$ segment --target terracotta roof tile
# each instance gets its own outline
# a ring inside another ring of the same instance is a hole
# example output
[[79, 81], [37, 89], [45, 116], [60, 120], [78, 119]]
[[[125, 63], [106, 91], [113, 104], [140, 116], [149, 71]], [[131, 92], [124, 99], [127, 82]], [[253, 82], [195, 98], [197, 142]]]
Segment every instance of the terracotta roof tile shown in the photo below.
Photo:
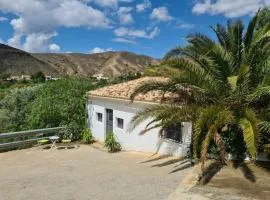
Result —
[[[111, 98], [124, 99], [129, 99], [135, 88], [144, 83], [150, 82], [153, 81], [153, 82], [158, 81], [168, 81], [168, 78], [160, 77], [144, 77], [142, 78], [122, 83], [109, 86], [95, 90], [90, 91], [88, 92], [89, 96], [89, 97], [94, 96], [107, 97]], [[136, 99], [134, 100], [141, 101], [154, 102], [158, 102], [161, 100], [162, 96], [162, 92], [158, 91], [151, 91], [145, 94], [140, 94], [134, 98]], [[173, 97], [171, 96], [173, 95], [169, 93], [165, 95], [165, 99]]]

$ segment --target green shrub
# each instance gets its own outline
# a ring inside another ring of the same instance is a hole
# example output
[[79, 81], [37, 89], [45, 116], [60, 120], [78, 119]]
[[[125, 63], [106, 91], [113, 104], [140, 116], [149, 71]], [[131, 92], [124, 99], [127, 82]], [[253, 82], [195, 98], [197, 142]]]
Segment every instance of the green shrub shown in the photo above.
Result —
[[8, 132], [9, 131], [15, 131], [28, 130], [27, 121], [27, 117], [29, 116], [31, 109], [31, 103], [34, 102], [37, 97], [37, 93], [40, 89], [39, 85], [34, 87], [20, 88], [11, 89], [7, 95], [0, 101], [0, 111], [1, 109], [0, 115], [2, 115], [0, 118], [0, 122], [1, 126], [0, 127], [1, 131], [0, 132], [4, 131]]
[[45, 82], [45, 78], [46, 80], [44, 73], [40, 71], [37, 72], [31, 76], [31, 79], [34, 80], [32, 81], [37, 83], [40, 82]]
[[64, 139], [71, 139], [72, 141], [81, 139], [81, 131], [82, 131], [80, 126], [75, 122], [70, 122], [69, 124], [65, 126], [65, 128], [60, 131], [59, 131], [58, 135], [62, 141], [63, 138]]
[[108, 152], [116, 152], [121, 151], [122, 148], [121, 147], [120, 143], [117, 141], [115, 136], [113, 132], [109, 134], [106, 139], [104, 145], [104, 147], [108, 149]]
[[67, 78], [47, 83], [42, 86], [39, 91], [37, 97], [31, 106], [30, 114], [28, 116], [27, 121], [31, 129], [34, 129], [50, 127], [66, 126], [69, 128], [65, 131], [72, 132], [72, 137], [75, 141], [81, 139], [81, 134], [85, 126], [85, 122], [87, 118], [86, 107], [86, 98], [85, 96], [86, 92], [94, 88], [92, 84], [88, 79]]
[[88, 144], [90, 144], [94, 142], [94, 140], [91, 130], [89, 128], [85, 128], [82, 133], [82, 139], [83, 143]]

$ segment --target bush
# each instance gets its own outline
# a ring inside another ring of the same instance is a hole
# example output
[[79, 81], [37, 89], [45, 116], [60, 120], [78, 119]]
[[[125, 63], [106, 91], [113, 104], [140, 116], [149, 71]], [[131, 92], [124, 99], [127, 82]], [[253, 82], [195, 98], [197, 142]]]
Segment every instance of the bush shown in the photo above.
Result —
[[45, 82], [45, 78], [46, 80], [44, 73], [40, 71], [37, 72], [31, 76], [31, 79], [34, 80], [32, 81], [37, 83], [41, 82]]
[[85, 122], [87, 118], [86, 107], [86, 98], [85, 96], [86, 92], [93, 88], [93, 86], [89, 80], [85, 79], [70, 78], [66, 78], [44, 84], [40, 89], [37, 96], [38, 96], [32, 104], [30, 113], [27, 120], [30, 128], [34, 129], [50, 127], [67, 126], [66, 132], [68, 132], [68, 134], [72, 133], [72, 139], [77, 140], [81, 139], [81, 134], [85, 126]]
[[11, 90], [0, 102], [0, 111], [1, 109], [0, 116], [1, 114], [0, 120], [0, 124], [4, 124], [4, 126], [1, 126], [1, 132], [4, 131], [17, 131], [26, 130], [28, 129], [27, 122], [27, 118], [30, 112], [31, 108], [31, 103], [34, 102], [37, 97], [37, 93], [40, 88], [39, 86], [34, 86], [36, 87], [19, 88], [21, 89], [16, 88]]
[[69, 123], [69, 124], [65, 126], [65, 128], [61, 130], [58, 134], [58, 135], [62, 141], [63, 138], [64, 139], [71, 139], [72, 141], [76, 140], [80, 140], [81, 138], [81, 128], [76, 122], [73, 122]]
[[85, 128], [82, 133], [82, 139], [83, 143], [88, 144], [90, 144], [94, 142], [94, 140], [91, 130], [89, 128]]
[[112, 152], [110, 153], [121, 151], [122, 148], [121, 147], [120, 143], [117, 141], [115, 136], [113, 132], [109, 134], [106, 139], [104, 145], [104, 147], [108, 149], [108, 152]]

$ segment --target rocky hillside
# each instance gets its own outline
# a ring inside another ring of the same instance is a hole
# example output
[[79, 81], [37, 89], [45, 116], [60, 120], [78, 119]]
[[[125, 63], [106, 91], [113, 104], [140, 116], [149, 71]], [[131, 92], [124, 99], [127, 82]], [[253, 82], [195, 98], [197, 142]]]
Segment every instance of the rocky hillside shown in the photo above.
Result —
[[50, 65], [42, 61], [35, 58], [35, 57], [28, 53], [12, 47], [2, 44], [0, 44], [0, 72], [3, 73], [8, 73], [13, 75], [28, 74], [32, 74], [38, 71], [42, 71], [43, 73], [48, 74], [59, 75], [58, 71], [55, 69]]
[[0, 71], [13, 74], [32, 74], [37, 71], [41, 71], [48, 75], [63, 76], [67, 75], [88, 76], [101, 73], [105, 76], [111, 77], [116, 76], [130, 72], [139, 72], [144, 70], [144, 68], [152, 64], [157, 64], [158, 61], [150, 57], [145, 56], [127, 52], [110, 52], [95, 54], [34, 54], [30, 54], [26, 52], [4, 45], [0, 44]]

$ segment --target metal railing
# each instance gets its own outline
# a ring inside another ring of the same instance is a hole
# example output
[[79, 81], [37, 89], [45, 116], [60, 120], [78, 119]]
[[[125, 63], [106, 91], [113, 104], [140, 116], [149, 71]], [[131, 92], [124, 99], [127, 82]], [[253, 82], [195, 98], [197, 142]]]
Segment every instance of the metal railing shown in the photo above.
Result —
[[0, 136], [0, 151], [4, 151], [18, 148], [31, 146], [32, 145], [42, 138], [47, 138], [53, 134], [53, 135], [57, 134], [60, 130], [64, 129], [64, 127], [57, 127], [53, 128], [41, 129], [25, 131], [6, 133], [1, 133]]

